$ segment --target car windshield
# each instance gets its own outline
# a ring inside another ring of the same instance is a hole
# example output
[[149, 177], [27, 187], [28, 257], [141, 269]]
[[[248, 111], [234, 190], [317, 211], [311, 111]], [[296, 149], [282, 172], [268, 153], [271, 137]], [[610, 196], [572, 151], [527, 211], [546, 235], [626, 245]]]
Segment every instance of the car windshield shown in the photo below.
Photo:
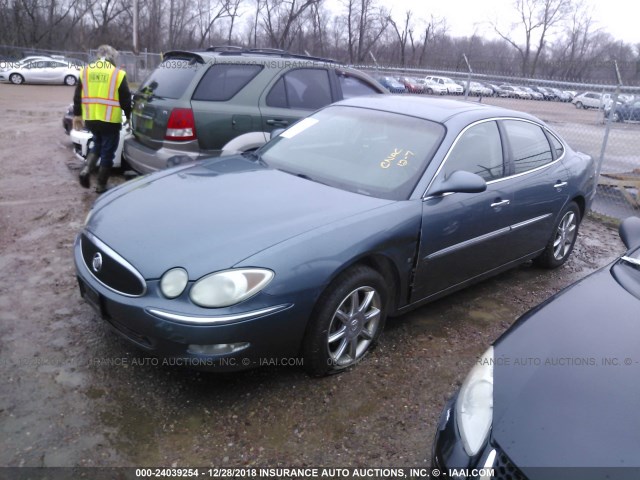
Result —
[[423, 119], [382, 111], [353, 107], [335, 106], [324, 109], [297, 123], [263, 147], [259, 153], [268, 166], [311, 180], [360, 194], [394, 200], [406, 200], [413, 190], [440, 143], [445, 131], [443, 125]]

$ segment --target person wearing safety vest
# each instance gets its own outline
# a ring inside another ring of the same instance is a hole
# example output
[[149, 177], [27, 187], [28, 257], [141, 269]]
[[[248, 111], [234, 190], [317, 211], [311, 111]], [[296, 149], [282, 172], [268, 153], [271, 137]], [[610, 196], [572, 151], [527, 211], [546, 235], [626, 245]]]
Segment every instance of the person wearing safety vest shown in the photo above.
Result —
[[86, 188], [90, 188], [90, 175], [100, 161], [97, 179], [96, 193], [101, 193], [105, 191], [118, 144], [122, 122], [122, 113], [124, 112], [127, 125], [130, 119], [131, 111], [131, 95], [127, 80], [125, 71], [117, 67], [118, 53], [114, 48], [108, 45], [101, 45], [97, 51], [98, 60], [83, 67], [74, 95], [74, 108], [73, 128], [79, 130], [86, 126], [93, 136], [93, 145], [88, 153], [85, 166], [79, 174], [79, 183]]

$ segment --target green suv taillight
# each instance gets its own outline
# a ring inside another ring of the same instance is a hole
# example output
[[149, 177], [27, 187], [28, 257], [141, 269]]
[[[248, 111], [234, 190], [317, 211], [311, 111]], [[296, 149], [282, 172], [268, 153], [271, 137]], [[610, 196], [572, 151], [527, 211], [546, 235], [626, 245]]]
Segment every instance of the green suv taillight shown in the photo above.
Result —
[[195, 140], [196, 138], [195, 124], [193, 112], [191, 109], [177, 108], [172, 110], [171, 114], [168, 120], [166, 133], [165, 134], [165, 139], [173, 141], [184, 141]]

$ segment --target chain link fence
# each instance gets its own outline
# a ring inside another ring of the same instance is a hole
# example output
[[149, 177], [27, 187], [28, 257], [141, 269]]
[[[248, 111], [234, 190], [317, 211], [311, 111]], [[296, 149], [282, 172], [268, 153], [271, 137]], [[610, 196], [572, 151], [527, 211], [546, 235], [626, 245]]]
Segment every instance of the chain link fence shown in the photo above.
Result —
[[[96, 50], [80, 51], [33, 49], [19, 47], [0, 45], [0, 60], [5, 61], [17, 61], [24, 57], [39, 55], [56, 57], [62, 60], [74, 61], [78, 60], [83, 63], [87, 63], [96, 59]], [[157, 67], [161, 61], [161, 54], [146, 52], [136, 53], [129, 51], [119, 51], [119, 66], [125, 69], [130, 83], [137, 84], [141, 83], [147, 75]]]
[[366, 66], [357, 66], [377, 78], [384, 76], [406, 81], [408, 77], [423, 83], [426, 76], [446, 77], [461, 85], [462, 91], [457, 98], [500, 106], [530, 113], [543, 120], [566, 140], [572, 148], [590, 155], [598, 163], [599, 180], [596, 198], [592, 206], [592, 212], [615, 219], [622, 219], [631, 215], [640, 215], [640, 87], [580, 83], [479, 74], [417, 69], [385, 68]]

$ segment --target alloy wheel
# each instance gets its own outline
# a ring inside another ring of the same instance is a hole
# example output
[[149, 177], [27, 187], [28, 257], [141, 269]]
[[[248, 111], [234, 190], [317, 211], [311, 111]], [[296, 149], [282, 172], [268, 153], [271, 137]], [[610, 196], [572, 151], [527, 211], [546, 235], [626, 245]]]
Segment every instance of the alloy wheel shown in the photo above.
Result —
[[577, 219], [575, 213], [572, 211], [568, 211], [564, 216], [558, 226], [553, 246], [553, 255], [556, 260], [562, 260], [569, 253], [574, 242], [577, 230]]
[[363, 286], [354, 290], [345, 297], [336, 310], [330, 323], [328, 331], [327, 344], [330, 360], [335, 366], [344, 367], [357, 362], [367, 351], [376, 335], [381, 323], [381, 298], [379, 294], [373, 287]]

